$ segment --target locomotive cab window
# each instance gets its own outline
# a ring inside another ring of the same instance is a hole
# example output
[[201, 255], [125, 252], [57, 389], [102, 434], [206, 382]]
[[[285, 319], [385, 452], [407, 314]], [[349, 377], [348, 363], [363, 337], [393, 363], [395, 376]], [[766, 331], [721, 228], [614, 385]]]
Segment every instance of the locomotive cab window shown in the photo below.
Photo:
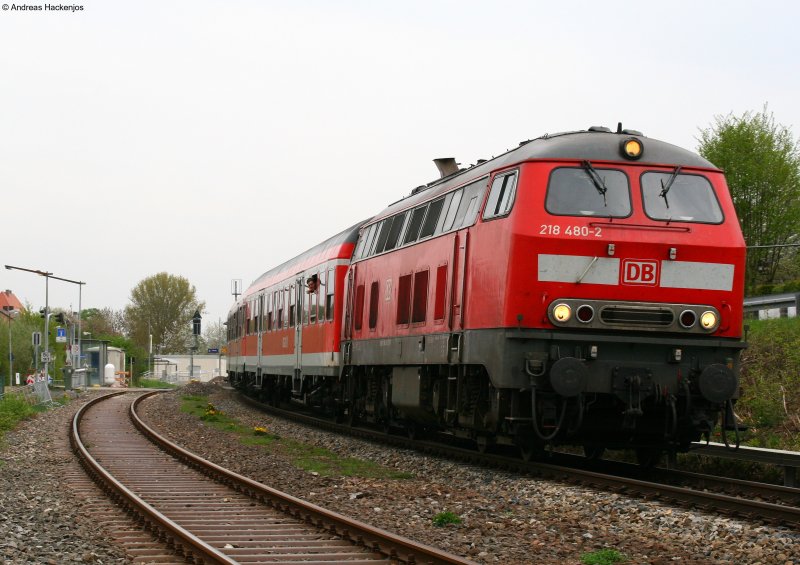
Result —
[[680, 174], [677, 169], [672, 172], [657, 172], [653, 171], [644, 173], [641, 178], [641, 187], [645, 211], [648, 217], [655, 220], [719, 224], [723, 221], [723, 215], [718, 201], [711, 185], [707, 178], [699, 175], [687, 174]]
[[482, 218], [487, 219], [504, 216], [509, 213], [514, 202], [516, 189], [517, 173], [514, 172], [510, 174], [498, 175], [493, 181], [486, 207]]
[[622, 171], [617, 170], [597, 168], [587, 162], [583, 167], [557, 168], [551, 173], [548, 185], [545, 207], [550, 214], [557, 215], [580, 216], [613, 217], [621, 218], [631, 216], [631, 202], [628, 178]]

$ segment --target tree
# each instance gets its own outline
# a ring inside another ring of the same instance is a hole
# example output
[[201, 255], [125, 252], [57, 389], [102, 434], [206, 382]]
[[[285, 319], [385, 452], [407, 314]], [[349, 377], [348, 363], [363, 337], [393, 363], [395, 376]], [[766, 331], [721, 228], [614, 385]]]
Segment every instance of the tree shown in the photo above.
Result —
[[197, 300], [195, 287], [185, 278], [163, 272], [142, 280], [131, 290], [130, 303], [125, 309], [125, 317], [129, 330], [129, 336], [133, 342], [144, 349], [149, 351], [149, 336], [152, 335], [153, 350], [165, 353], [181, 353], [188, 352], [188, 347], [191, 342], [191, 321], [195, 310], [203, 311], [205, 303]]
[[82, 331], [91, 333], [93, 338], [100, 339], [124, 335], [126, 324], [123, 311], [112, 309], [107, 307], [102, 309], [94, 308], [87, 309], [82, 311]]
[[701, 131], [698, 153], [725, 171], [729, 187], [748, 249], [746, 280], [746, 292], [750, 291], [760, 282], [774, 282], [777, 273], [784, 247], [752, 248], [752, 246], [778, 246], [797, 242], [797, 234], [800, 229], [800, 152], [790, 130], [776, 123], [772, 114], [765, 106], [761, 113], [747, 112], [740, 117], [729, 115], [715, 118], [715, 124]]
[[206, 325], [206, 329], [203, 333], [203, 338], [208, 348], [217, 348], [219, 349], [226, 345], [227, 337], [226, 327], [221, 322], [211, 322]]

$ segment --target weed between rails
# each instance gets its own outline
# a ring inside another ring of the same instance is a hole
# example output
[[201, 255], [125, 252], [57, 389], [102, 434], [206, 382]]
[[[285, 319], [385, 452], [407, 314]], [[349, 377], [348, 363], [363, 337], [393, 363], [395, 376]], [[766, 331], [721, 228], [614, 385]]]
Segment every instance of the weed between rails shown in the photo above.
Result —
[[346, 476], [368, 478], [409, 479], [414, 477], [411, 473], [397, 471], [367, 460], [340, 456], [329, 450], [287, 438], [283, 438], [271, 432], [265, 427], [259, 426], [252, 428], [244, 426], [209, 403], [207, 398], [202, 396], [183, 396], [181, 402], [181, 411], [192, 415], [202, 420], [205, 424], [221, 431], [238, 435], [238, 440], [244, 445], [261, 447], [272, 453], [285, 457], [297, 468], [325, 476]]

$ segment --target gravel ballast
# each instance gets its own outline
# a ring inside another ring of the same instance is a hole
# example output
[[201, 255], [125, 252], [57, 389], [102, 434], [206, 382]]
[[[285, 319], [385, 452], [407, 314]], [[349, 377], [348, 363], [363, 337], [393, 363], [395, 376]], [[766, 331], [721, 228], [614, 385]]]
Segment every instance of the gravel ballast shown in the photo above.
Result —
[[[351, 517], [483, 563], [581, 564], [581, 555], [609, 547], [627, 556], [627, 563], [649, 564], [685, 563], [800, 564], [800, 534], [794, 530], [765, 526], [604, 492], [447, 461], [406, 450], [385, 447], [274, 418], [237, 402], [233, 393], [219, 386], [192, 384], [181, 390], [164, 393], [144, 402], [144, 420], [177, 443], [214, 462], [273, 487]], [[84, 503], [64, 483], [65, 470], [74, 462], [68, 447], [67, 429], [72, 416], [79, 406], [100, 391], [88, 391], [69, 404], [41, 414], [6, 435], [0, 450], [0, 560], [4, 563], [133, 563], [121, 549], [109, 542], [82, 511]], [[208, 402], [247, 428], [266, 427], [271, 434], [327, 449], [345, 457], [373, 461], [412, 478], [395, 479], [330, 476], [297, 468], [287, 456], [269, 448], [242, 444], [237, 435], [214, 428], [179, 410], [182, 395], [208, 394]], [[445, 511], [459, 515], [461, 523], [435, 527], [433, 517]]]

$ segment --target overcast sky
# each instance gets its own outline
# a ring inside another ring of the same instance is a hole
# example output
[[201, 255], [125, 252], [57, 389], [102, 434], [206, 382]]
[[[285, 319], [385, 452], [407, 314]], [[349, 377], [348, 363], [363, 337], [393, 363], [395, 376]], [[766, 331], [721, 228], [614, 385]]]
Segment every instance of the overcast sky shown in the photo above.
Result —
[[[188, 278], [207, 305], [204, 320], [224, 319], [232, 302], [231, 279], [243, 279], [245, 287], [263, 272], [362, 219], [439, 176], [431, 159], [452, 156], [465, 166], [543, 134], [617, 124], [695, 150], [700, 129], [713, 123], [715, 116], [761, 110], [766, 102], [778, 122], [800, 134], [800, 1], [543, 2], [404, 1], [400, 2], [270, 1], [76, 1], [79, 11], [23, 11], [9, 0], [4, 2], [0, 18], [0, 189], [2, 196], [2, 264], [47, 270], [61, 277], [83, 281], [83, 307], [123, 309], [138, 281], [162, 271]], [[0, 268], [0, 290], [7, 288], [37, 309], [46, 301], [43, 277]], [[78, 309], [78, 286], [51, 280], [50, 306]]]

